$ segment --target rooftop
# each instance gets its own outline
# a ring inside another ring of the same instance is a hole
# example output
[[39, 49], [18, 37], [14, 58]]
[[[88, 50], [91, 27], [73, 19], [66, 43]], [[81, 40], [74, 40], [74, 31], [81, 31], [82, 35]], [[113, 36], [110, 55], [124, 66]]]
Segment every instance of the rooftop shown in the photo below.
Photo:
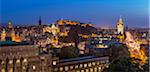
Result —
[[20, 42], [8, 41], [0, 41], [0, 46], [12, 46], [25, 45], [32, 45], [32, 43], [30, 42]]

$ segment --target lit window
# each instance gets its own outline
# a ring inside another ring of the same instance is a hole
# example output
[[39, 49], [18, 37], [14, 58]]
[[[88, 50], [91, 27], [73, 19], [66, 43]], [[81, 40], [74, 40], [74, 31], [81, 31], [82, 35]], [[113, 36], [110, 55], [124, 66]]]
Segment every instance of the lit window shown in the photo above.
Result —
[[12, 64], [14, 62], [11, 60], [10, 59], [9, 64]]
[[23, 66], [23, 70], [27, 69], [25, 68], [27, 67]]
[[5, 69], [3, 68], [2, 67], [1, 72], [5, 72]]
[[108, 66], [110, 65], [106, 65], [106, 68], [110, 67]]
[[53, 70], [57, 72], [58, 70], [58, 68], [56, 68]]
[[90, 72], [93, 72], [93, 68], [90, 68]]
[[75, 68], [78, 68], [78, 65], [76, 65]]
[[87, 64], [84, 64], [84, 67], [87, 67]]
[[99, 71], [101, 71], [101, 67], [98, 67]]
[[23, 62], [27, 62], [27, 59], [24, 59]]
[[86, 72], [89, 72], [88, 68], [87, 70], [86, 68]]
[[80, 64], [80, 68], [84, 67], [82, 66], [84, 65]]
[[91, 63], [89, 63], [88, 66], [91, 67]]
[[95, 67], [94, 70], [94, 72], [97, 72], [97, 67]]
[[92, 62], [93, 67], [95, 64], [95, 62]]
[[73, 66], [70, 66], [70, 69], [73, 69]]
[[36, 68], [36, 66], [34, 65], [32, 67], [34, 71]]
[[53, 65], [56, 65], [58, 63], [55, 61], [53, 61]]
[[81, 70], [81, 72], [84, 72], [84, 70]]
[[65, 68], [65, 71], [68, 71], [69, 69], [69, 67], [67, 65]]
[[98, 65], [101, 63], [97, 62], [97, 66]]
[[17, 59], [16, 63], [20, 63], [20, 61], [21, 60]]
[[60, 71], [63, 71], [63, 67], [60, 67]]

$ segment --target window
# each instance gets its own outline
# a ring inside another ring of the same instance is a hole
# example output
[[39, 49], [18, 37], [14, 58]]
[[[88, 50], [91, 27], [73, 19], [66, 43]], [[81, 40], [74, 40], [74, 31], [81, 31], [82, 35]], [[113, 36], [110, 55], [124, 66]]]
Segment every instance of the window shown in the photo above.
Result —
[[59, 67], [61, 68], [58, 70], [63, 71], [63, 67]]
[[58, 72], [58, 68], [55, 68], [54, 71]]
[[95, 62], [92, 62], [93, 67], [95, 64]]
[[24, 59], [23, 62], [27, 62], [27, 59]]
[[3, 68], [2, 67], [1, 72], [5, 72], [5, 69]]
[[78, 68], [78, 65], [76, 65], [75, 68]]
[[34, 65], [32, 67], [34, 71], [36, 68], [36, 66]]
[[94, 72], [97, 72], [97, 67], [95, 67], [94, 70]]
[[20, 63], [20, 61], [21, 60], [17, 59], [16, 63]]
[[84, 67], [82, 66], [84, 65], [80, 64], [80, 68]]
[[86, 68], [86, 72], [89, 72], [88, 68], [87, 70]]
[[89, 63], [88, 66], [91, 67], [91, 63]]
[[56, 65], [58, 63], [55, 61], [53, 61], [53, 65]]
[[84, 67], [87, 67], [87, 64], [84, 64]]
[[65, 71], [68, 71], [69, 69], [69, 67], [67, 66], [65, 66]]
[[90, 72], [93, 72], [93, 68], [90, 68]]
[[97, 66], [98, 65], [101, 63], [97, 62]]
[[101, 71], [101, 67], [98, 67], [98, 70]]
[[73, 69], [73, 66], [70, 66], [70, 69]]
[[11, 60], [10, 59], [9, 64], [12, 64], [13, 62], [13, 60]]
[[81, 70], [81, 72], [84, 72], [84, 70]]

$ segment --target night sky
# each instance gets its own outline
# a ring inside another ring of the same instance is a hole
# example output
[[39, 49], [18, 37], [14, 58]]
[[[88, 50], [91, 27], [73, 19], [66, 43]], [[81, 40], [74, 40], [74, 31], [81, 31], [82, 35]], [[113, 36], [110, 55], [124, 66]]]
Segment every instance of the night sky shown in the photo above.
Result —
[[37, 24], [38, 22], [39, 16], [41, 16], [42, 20], [42, 21], [44, 24], [48, 24], [56, 22], [56, 20], [63, 18], [66, 19], [74, 20], [87, 23], [90, 22], [94, 24], [96, 24], [96, 26], [107, 28], [110, 27], [115, 27], [118, 19], [121, 15], [123, 19], [125, 25], [131, 27], [148, 27], [149, 21], [148, 16], [149, 18], [148, 5], [148, 0], [1, 0], [0, 8], [1, 12], [0, 17], [0, 23], [6, 23], [10, 20], [12, 20], [13, 23], [17, 25], [22, 25]]

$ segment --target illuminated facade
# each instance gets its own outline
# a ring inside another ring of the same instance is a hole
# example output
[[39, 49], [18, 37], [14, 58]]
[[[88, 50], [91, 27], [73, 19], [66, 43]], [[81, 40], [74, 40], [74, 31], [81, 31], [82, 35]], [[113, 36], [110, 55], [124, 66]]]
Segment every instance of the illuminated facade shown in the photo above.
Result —
[[51, 24], [51, 25], [43, 29], [44, 33], [47, 32], [52, 34], [51, 42], [53, 45], [57, 45], [58, 43], [58, 38], [59, 40], [58, 35], [60, 31], [60, 29], [55, 25], [57, 24]]
[[83, 57], [77, 58], [67, 59], [61, 60], [57, 62], [52, 65], [53, 69], [52, 71], [55, 72], [102, 72], [104, 68], [108, 68], [109, 66], [109, 57], [101, 57], [87, 56], [88, 57]]
[[124, 26], [121, 16], [117, 24], [117, 32], [120, 44], [121, 43], [122, 43], [124, 39]]
[[5, 41], [6, 33], [5, 29], [4, 28], [1, 34], [1, 41]]
[[77, 25], [79, 23], [76, 21], [65, 20], [61, 19], [62, 20], [58, 20], [57, 23], [59, 25], [66, 25], [64, 24], [73, 25]]
[[0, 72], [51, 72], [51, 64], [52, 60], [51, 62], [52, 59], [51, 56], [52, 58], [51, 54], [44, 54], [40, 55], [39, 52], [39, 48], [35, 45], [22, 45], [8, 46], [9, 45], [0, 47]]
[[124, 26], [121, 16], [117, 24], [117, 33], [120, 34], [124, 34]]
[[139, 67], [141, 67], [145, 64], [147, 63], [148, 57], [147, 58], [146, 53], [143, 48], [142, 50], [140, 44], [137, 39], [133, 37], [133, 34], [132, 36], [130, 32], [126, 32], [126, 37], [127, 35], [126, 40], [126, 44], [128, 48], [128, 50], [130, 53], [130, 57], [134, 59], [132, 62], [133, 63], [138, 63], [139, 65]]
[[10, 37], [11, 39], [12, 40], [10, 41], [21, 42], [21, 37], [17, 34], [16, 34], [11, 21], [9, 21], [8, 24], [8, 28], [4, 29], [3, 30], [1, 34], [1, 41], [5, 41], [6, 39], [6, 37]]

